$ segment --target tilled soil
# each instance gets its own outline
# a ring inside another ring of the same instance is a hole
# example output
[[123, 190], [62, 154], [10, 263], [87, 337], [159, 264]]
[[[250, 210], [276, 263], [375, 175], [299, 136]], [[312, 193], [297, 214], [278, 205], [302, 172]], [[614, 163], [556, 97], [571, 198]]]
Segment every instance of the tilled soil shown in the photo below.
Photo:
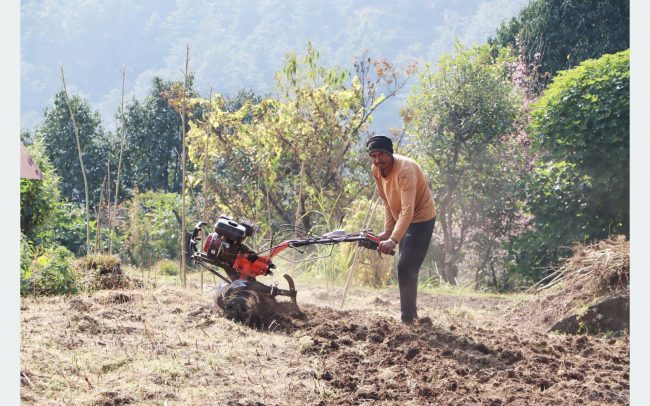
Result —
[[492, 310], [491, 323], [454, 323], [435, 321], [426, 315], [411, 325], [403, 325], [380, 308], [396, 305], [388, 294], [383, 299], [378, 296], [366, 303], [374, 310], [365, 309], [342, 311], [315, 305], [302, 305], [300, 311], [287, 302], [278, 303], [275, 309], [265, 308], [255, 327], [299, 336], [302, 352], [320, 357], [325, 365], [319, 376], [336, 389], [336, 395], [330, 402], [336, 404], [384, 403], [389, 404], [410, 402], [416, 404], [486, 404], [490, 405], [513, 404], [627, 404], [629, 400], [629, 340], [625, 337], [566, 336], [546, 333], [537, 328], [516, 328], [507, 317], [523, 306], [504, 305], [503, 300], [488, 298], [435, 297], [421, 294], [420, 309], [434, 307], [444, 312], [464, 305], [466, 311]]
[[98, 292], [90, 296], [42, 298], [24, 298], [21, 305], [21, 397], [23, 404], [227, 404], [236, 405], [333, 404], [498, 405], [505, 404], [629, 404], [629, 336], [564, 336], [513, 325], [508, 317], [513, 307], [504, 299], [419, 295], [420, 320], [412, 325], [400, 324], [398, 292], [389, 290], [355, 293], [351, 310], [334, 310], [327, 293], [317, 289], [303, 289], [299, 310], [288, 303], [279, 303], [280, 315], [267, 312], [255, 329], [224, 319], [213, 303], [213, 295], [179, 288], [162, 288]]
[[627, 404], [629, 400], [629, 343], [627, 339], [562, 336], [503, 329], [487, 329], [477, 326], [443, 328], [426, 316], [413, 325], [404, 325], [389, 317], [376, 316], [368, 317], [361, 311], [338, 311], [305, 305], [302, 310], [305, 316], [295, 320], [296, 327], [306, 335], [302, 339], [305, 352], [317, 354], [327, 361], [321, 377], [339, 390], [336, 398], [331, 400], [333, 404], [358, 404], [366, 402], [393, 404], [485, 404], [490, 405], [513, 404]]

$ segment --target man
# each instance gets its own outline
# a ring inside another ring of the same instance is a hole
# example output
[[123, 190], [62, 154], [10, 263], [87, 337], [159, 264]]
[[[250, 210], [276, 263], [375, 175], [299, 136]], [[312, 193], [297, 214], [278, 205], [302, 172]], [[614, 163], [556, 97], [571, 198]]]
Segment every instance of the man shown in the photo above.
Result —
[[383, 202], [385, 210], [385, 222], [384, 231], [378, 236], [381, 241], [378, 250], [383, 253], [388, 253], [399, 245], [398, 278], [400, 292], [401, 318], [403, 323], [409, 324], [417, 320], [416, 301], [419, 270], [428, 250], [434, 228], [436, 212], [432, 193], [425, 175], [421, 168], [414, 160], [394, 153], [391, 139], [382, 135], [375, 135], [368, 139], [366, 145], [372, 164], [372, 170], [378, 193]]

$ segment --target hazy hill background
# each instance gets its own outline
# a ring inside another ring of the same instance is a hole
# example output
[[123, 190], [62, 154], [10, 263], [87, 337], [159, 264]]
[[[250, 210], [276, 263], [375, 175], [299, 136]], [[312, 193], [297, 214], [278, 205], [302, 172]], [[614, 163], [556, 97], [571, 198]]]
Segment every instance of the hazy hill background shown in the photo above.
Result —
[[[61, 89], [60, 66], [64, 66], [69, 87], [88, 100], [93, 109], [99, 109], [104, 126], [112, 130], [116, 125], [115, 112], [119, 106], [122, 64], [127, 67], [126, 96], [141, 98], [149, 91], [152, 78], [157, 75], [167, 79], [180, 79], [185, 44], [191, 43], [190, 70], [196, 73], [196, 89], [206, 96], [211, 86], [219, 93], [232, 94], [243, 88], [249, 88], [259, 93], [273, 92], [273, 74], [281, 66], [285, 53], [290, 51], [303, 52], [309, 39], [320, 52], [322, 63], [352, 66], [353, 58], [367, 48], [373, 58], [386, 58], [402, 66], [412, 61], [436, 63], [440, 54], [451, 51], [455, 35], [466, 45], [484, 41], [502, 21], [516, 15], [529, 0], [480, 0], [376, 1], [331, 0], [315, 2], [303, 0], [186, 1], [160, 1], [43, 0], [21, 2], [21, 127], [31, 130], [42, 121], [44, 108], [51, 103], [56, 92]], [[398, 112], [408, 93], [406, 89], [378, 112], [371, 128], [378, 131], [401, 126]]]

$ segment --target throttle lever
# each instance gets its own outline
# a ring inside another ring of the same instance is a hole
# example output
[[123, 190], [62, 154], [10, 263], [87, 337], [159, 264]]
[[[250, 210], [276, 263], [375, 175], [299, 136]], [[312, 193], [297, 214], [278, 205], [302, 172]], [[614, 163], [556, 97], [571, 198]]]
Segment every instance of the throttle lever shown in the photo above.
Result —
[[[359, 241], [359, 245], [372, 250], [377, 250], [379, 245], [380, 241], [377, 236], [369, 232], [365, 232], [361, 234], [367, 239], [365, 240], [361, 240]], [[395, 255], [395, 250], [391, 250], [388, 255]]]

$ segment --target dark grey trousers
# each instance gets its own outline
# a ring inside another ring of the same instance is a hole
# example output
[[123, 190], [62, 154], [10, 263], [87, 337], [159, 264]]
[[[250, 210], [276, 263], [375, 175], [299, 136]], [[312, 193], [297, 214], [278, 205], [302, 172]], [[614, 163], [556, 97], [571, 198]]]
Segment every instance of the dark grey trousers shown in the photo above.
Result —
[[425, 222], [413, 223], [408, 227], [406, 232], [399, 244], [398, 279], [400, 292], [401, 314], [402, 321], [410, 321], [417, 316], [416, 306], [418, 279], [419, 270], [428, 250], [435, 224], [435, 218]]

